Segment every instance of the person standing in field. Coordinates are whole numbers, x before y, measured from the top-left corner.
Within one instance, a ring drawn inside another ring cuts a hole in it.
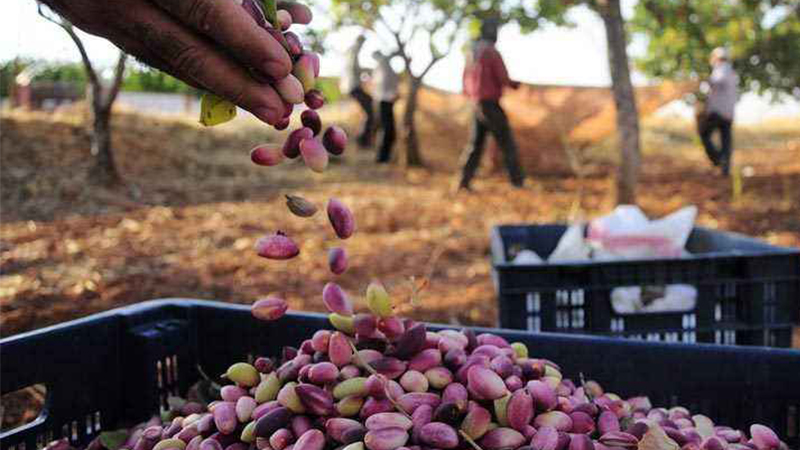
[[[350,96],[359,104],[365,114],[365,118],[358,136],[357,137],[357,143],[360,147],[365,148],[371,146],[374,125],[373,104],[373,98],[363,89],[361,78],[362,71],[359,61],[359,54],[366,39],[362,33],[357,38],[355,42],[348,50],[345,57],[345,66],[340,81],[340,88],[342,93]]]
[[[394,111],[394,104],[398,97],[398,91],[399,77],[390,64],[391,57],[385,55],[379,51],[375,51],[372,55],[377,64],[372,76],[374,95],[378,103],[378,107],[379,127],[381,131],[377,156],[377,163],[388,163],[391,159],[391,150],[396,138]]]
[[[714,165],[720,167],[723,175],[727,176],[730,169],[732,150],[732,127],[735,105],[738,98],[737,88],[739,79],[730,62],[728,52],[725,48],[719,47],[713,50],[710,57],[712,72],[708,80],[710,89],[703,113],[699,119],[699,130],[702,143],[709,158]],[[716,130],[720,134],[720,147],[716,146],[712,139],[712,135]]]
[[[498,31],[498,23],[493,20],[486,20],[481,24],[480,38],[473,45],[467,59],[463,74],[463,83],[464,93],[473,104],[474,115],[470,140],[461,157],[463,168],[458,188],[468,190],[472,179],[479,166],[488,131],[494,136],[503,155],[503,159],[512,184],[517,187],[522,187],[524,183],[524,174],[518,161],[517,148],[507,117],[499,102],[505,87],[518,88],[520,83],[510,79],[502,57],[495,47]]]

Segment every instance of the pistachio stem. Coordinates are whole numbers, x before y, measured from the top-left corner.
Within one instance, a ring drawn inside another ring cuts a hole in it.
[[[459,433],[465,441],[469,443],[475,450],[483,450],[467,433],[460,429],[458,431]]]
[[[209,383],[211,389],[213,389],[217,392],[221,391],[222,385],[212,379],[207,375],[199,364],[197,364],[196,367],[202,379],[203,379]],[[227,374],[223,374],[221,377],[225,379],[227,378]]]
[[[276,0],[262,0],[262,5],[264,9],[264,15],[267,20],[275,29],[280,30],[280,24],[277,18],[276,11],[277,11],[276,4]]]
[[[594,401],[593,397],[589,391],[586,387],[586,383],[585,378],[583,372],[579,372],[580,382],[581,380],[581,385],[584,389],[584,394],[587,398],[588,402],[591,403]]]
[[[348,342],[353,350],[356,363],[364,367],[367,371],[376,376],[382,379],[384,392],[387,398],[398,411],[403,414],[406,418],[411,419],[413,418],[402,408],[402,406],[393,399],[388,391],[388,379],[384,376],[376,371],[368,364],[364,362],[359,355],[356,347],[351,340],[348,339]]]
[[[205,373],[205,372],[200,365],[201,364],[197,364],[196,367],[201,377],[207,381],[212,382],[214,381]]]
[[[409,419],[412,419],[411,415],[408,414],[400,404],[396,402],[396,400],[392,398],[388,390],[388,379],[382,375],[378,375],[384,382],[384,393],[389,401],[391,402],[396,409]]]
[[[363,360],[358,353],[358,350],[352,340],[348,339],[348,343],[353,351],[353,356],[355,360],[356,358],[356,363],[362,365],[367,371],[376,376],[380,376],[380,374],[376,371],[370,365],[363,361]]]

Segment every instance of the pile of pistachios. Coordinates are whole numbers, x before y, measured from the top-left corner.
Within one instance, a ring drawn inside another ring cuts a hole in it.
[[[471,329],[429,331],[424,324],[395,316],[388,293],[379,283],[371,283],[365,293],[367,312],[356,313],[354,305],[344,291],[334,284],[325,285],[323,300],[330,313],[331,329],[320,329],[296,348],[284,347],[280,356],[232,364],[224,375],[218,399],[206,404],[197,400],[179,402],[164,416],[165,424],[149,422],[133,429],[116,449],[144,450],[432,450],[445,449],[490,450],[787,450],[786,446],[770,428],[755,423],[748,433],[714,423],[710,418],[677,406],[669,409],[653,407],[647,397],[623,399],[590,380],[578,384],[564,377],[557,363],[533,356],[522,342],[510,343],[496,334],[475,334]],[[257,302],[251,310],[256,317],[272,319],[286,307],[278,301]]]

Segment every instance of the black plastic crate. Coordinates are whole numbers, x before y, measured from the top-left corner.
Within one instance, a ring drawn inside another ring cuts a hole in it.
[[[499,303],[499,323],[501,327],[521,330],[601,335],[658,341],[691,343],[695,342],[782,347],[791,347],[792,329],[800,315],[800,249],[777,247],[742,235],[695,227],[689,237],[686,248],[692,255],[683,258],[612,261],[594,261],[528,265],[516,265],[509,262],[515,249],[531,249],[546,260],[568,227],[564,225],[506,225],[493,228],[491,236],[493,275]],[[612,309],[610,293],[617,286],[685,284],[696,286],[698,292],[695,308],[687,311],[620,314]]]
[[[139,304],[56,326],[0,340],[0,385],[3,395],[36,383],[44,383],[48,390],[44,412],[34,423],[0,434],[0,450],[33,450],[53,439],[67,436],[76,444],[86,443],[102,429],[113,429],[128,422],[144,420],[165,406],[168,394],[184,394],[189,386],[199,379],[198,366],[207,374],[222,374],[230,363],[259,355],[277,355],[283,345],[295,345],[319,328],[330,328],[325,316],[316,314],[290,314],[276,322],[266,323],[253,320],[247,306],[192,300],[172,299]],[[711,417],[718,423],[745,429],[751,422],[771,426],[793,448],[798,448],[800,427],[800,350],[640,342],[601,337],[540,333],[533,334],[509,330],[489,330],[511,341],[526,342],[532,356],[552,359],[561,365],[565,376],[576,380],[581,373],[600,382],[607,390],[624,396],[649,395],[654,405],[671,406],[680,404]]]

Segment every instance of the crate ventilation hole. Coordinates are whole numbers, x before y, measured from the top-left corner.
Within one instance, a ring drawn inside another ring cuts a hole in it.
[[[156,366],[157,384],[161,402],[161,408],[160,412],[165,412],[169,408],[167,398],[172,395],[178,395],[178,360],[177,355],[171,355],[161,360],[157,361]]]

